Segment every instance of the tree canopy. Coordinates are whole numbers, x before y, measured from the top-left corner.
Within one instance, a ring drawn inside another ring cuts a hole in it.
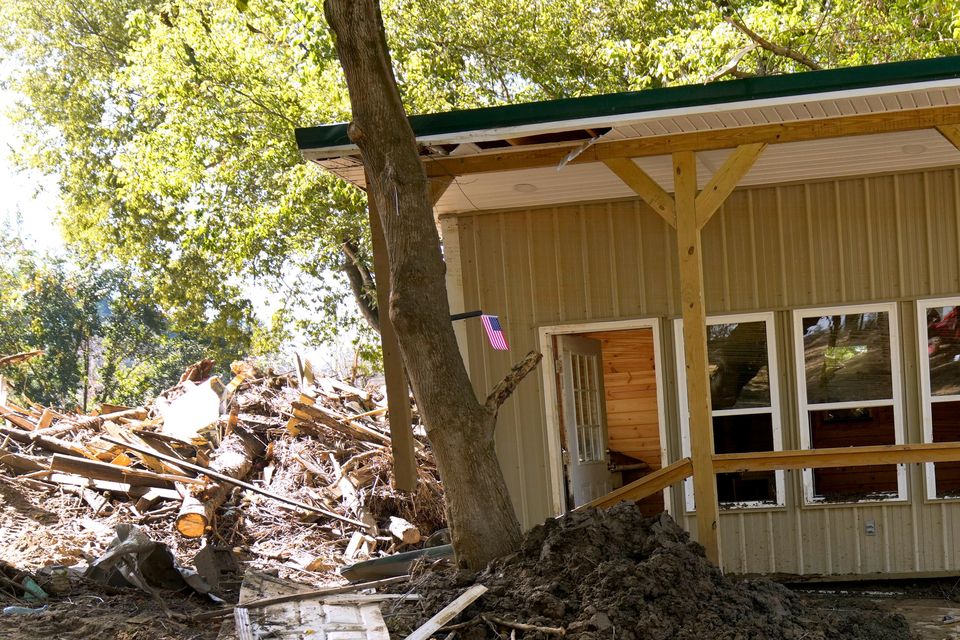
[[[349,104],[320,0],[105,0],[98,2],[10,0],[0,8],[0,38],[11,68],[8,84],[23,96],[16,117],[29,139],[18,160],[56,175],[63,193],[62,225],[68,241],[89,259],[127,265],[152,286],[157,302],[181,329],[239,345],[249,341],[256,325],[248,291],[263,290],[280,303],[275,332],[294,324],[319,341],[349,327],[364,339],[373,335],[348,299],[353,296],[375,327],[376,315],[364,194],[302,161],[293,139],[294,128],[349,119]],[[386,0],[383,4],[385,26],[405,107],[414,113],[626,90],[957,53],[960,7],[944,0],[693,1],[681,3],[641,0]]]
[[[95,401],[138,405],[173,384],[188,364],[209,356],[225,363],[242,356],[246,346],[174,331],[170,319],[153,300],[152,287],[137,281],[125,267],[108,268],[89,262],[77,265],[58,257],[29,250],[18,235],[5,232],[5,242],[0,248],[0,316],[4,324],[0,336],[0,354],[8,355],[42,349],[44,355],[0,370],[17,398],[54,406],[89,408]]]

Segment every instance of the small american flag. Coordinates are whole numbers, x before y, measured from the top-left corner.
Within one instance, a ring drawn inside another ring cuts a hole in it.
[[[496,350],[505,351],[509,349],[502,327],[497,316],[493,315],[482,315],[481,319],[491,345]]]

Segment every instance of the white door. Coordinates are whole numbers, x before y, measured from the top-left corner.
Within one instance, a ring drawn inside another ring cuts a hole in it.
[[[607,430],[600,341],[586,338],[558,335],[561,371],[563,423],[568,451],[567,463],[569,491],[573,498],[574,506],[578,506],[612,491],[611,478],[607,458]]]

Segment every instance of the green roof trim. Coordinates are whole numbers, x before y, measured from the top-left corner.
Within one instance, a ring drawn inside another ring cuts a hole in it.
[[[600,118],[653,111],[793,96],[960,78],[960,55],[930,59],[900,62],[716,82],[707,84],[682,86],[564,99],[410,116],[410,122],[417,137],[431,136],[590,118]],[[310,150],[351,145],[345,123],[296,129],[296,138],[299,150]]]

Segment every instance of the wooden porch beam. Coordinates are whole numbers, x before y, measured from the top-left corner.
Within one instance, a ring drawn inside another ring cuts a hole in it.
[[[960,125],[960,105],[914,109],[889,113],[864,114],[826,119],[810,120],[620,140],[599,141],[581,152],[570,164],[598,162],[613,158],[665,155],[678,151],[699,151],[737,147],[742,145],[761,143],[771,144],[934,128],[946,125]],[[425,160],[425,167],[429,176],[445,176],[558,166],[571,151],[579,147],[582,143],[565,143],[545,148],[529,149],[514,147],[474,156],[450,156]]]
[[[607,159],[603,163],[638,195],[672,227],[676,228],[676,215],[674,198],[670,195],[640,167],[632,159],[624,157]]]
[[[449,175],[447,176],[440,176],[429,179],[429,193],[432,205],[436,207],[436,205],[453,182],[455,178]]]
[[[691,457],[697,521],[698,542],[704,546],[707,558],[720,567],[719,506],[713,464],[714,446],[706,340],[706,320],[703,285],[701,236],[697,220],[697,186],[695,154],[691,151],[682,151],[673,154],[680,282],[688,410],[691,441]]]
[[[594,508],[605,508],[626,500],[640,500],[659,492],[668,487],[684,480],[693,473],[691,458],[684,458],[602,496],[580,506],[576,509]]]
[[[713,455],[714,473],[729,473],[751,471],[763,471],[787,469],[824,468],[934,462],[948,462],[960,460],[960,442],[849,447],[726,454]]]
[[[960,125],[952,124],[954,125],[942,125],[936,127],[937,131],[960,151]]]
[[[409,398],[409,385],[405,372],[396,333],[389,316],[390,284],[390,267],[383,227],[372,198],[368,198],[368,208],[371,231],[380,325],[380,332],[388,406],[392,453],[394,462],[394,486],[397,490],[411,492],[415,490],[418,478],[417,473]]]
[[[766,147],[767,143],[751,143],[741,145],[734,150],[696,198],[697,222],[698,228],[702,228],[707,223],[754,164],[759,156]]]

